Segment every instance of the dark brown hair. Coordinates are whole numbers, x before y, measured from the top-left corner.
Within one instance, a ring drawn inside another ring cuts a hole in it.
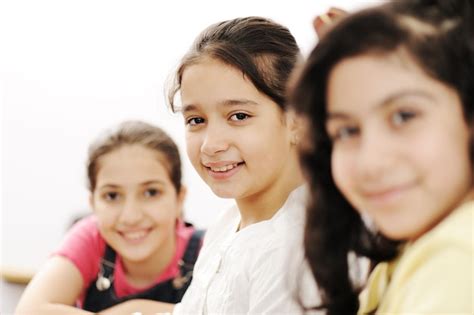
[[[258,90],[268,96],[284,110],[285,104],[286,84],[295,65],[300,58],[300,51],[294,38],[287,28],[268,19],[260,17],[246,17],[229,20],[214,24],[205,29],[196,39],[194,43],[182,59],[174,76],[174,80],[167,92],[169,104],[173,112],[177,110],[175,104],[175,95],[180,90],[183,72],[189,66],[197,63],[204,58],[213,58],[242,71],[251,81]]]
[[[97,175],[100,164],[100,158],[105,155],[127,145],[141,145],[157,152],[164,160],[165,166],[168,170],[170,178],[177,192],[181,190],[181,165],[179,152],[175,143],[168,134],[160,128],[141,121],[125,121],[113,129],[106,132],[94,142],[90,145],[87,163],[87,169],[88,187],[91,192],[95,190]]]
[[[461,100],[465,121],[471,132],[470,147],[471,163],[474,163],[474,32],[472,0],[399,0],[359,12],[345,18],[326,34],[311,53],[291,93],[291,105],[309,121],[308,135],[311,145],[302,151],[301,160],[310,184],[311,200],[307,207],[308,211],[304,243],[306,255],[322,295],[322,307],[329,315],[354,314],[358,311],[358,290],[349,279],[348,253],[352,251],[359,255],[369,257],[375,262],[389,260],[396,256],[399,244],[369,231],[357,212],[336,187],[332,177],[331,162],[332,144],[326,130],[326,94],[328,78],[333,68],[344,59],[367,54],[389,55],[402,49],[409,54],[426,74],[456,90]]]

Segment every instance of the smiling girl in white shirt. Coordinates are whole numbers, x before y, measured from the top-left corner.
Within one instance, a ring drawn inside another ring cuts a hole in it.
[[[286,28],[270,20],[257,17],[248,17],[225,21],[212,25],[202,32],[183,59],[177,71],[169,97],[171,108],[182,113],[186,127],[187,153],[196,171],[218,197],[235,199],[237,205],[223,213],[208,233],[195,269],[193,281],[182,302],[175,307],[174,313],[216,313],[223,314],[240,313],[295,313],[301,310],[295,298],[296,293],[292,288],[291,277],[300,277],[290,266],[301,267],[302,257],[301,235],[303,230],[305,189],[297,155],[298,129],[297,120],[285,109],[285,88],[291,72],[300,58],[300,53],[294,38]],[[179,91],[182,103],[178,106],[173,100]],[[314,285],[310,281],[309,286],[315,296]]]

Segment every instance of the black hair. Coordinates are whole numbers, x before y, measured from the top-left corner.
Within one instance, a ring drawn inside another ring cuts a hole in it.
[[[398,254],[399,243],[369,231],[358,213],[337,188],[332,177],[331,164],[332,145],[326,130],[326,93],[329,75],[334,67],[344,59],[367,54],[387,55],[404,49],[427,75],[453,88],[458,94],[461,100],[465,120],[470,130],[470,156],[472,165],[474,159],[474,42],[472,0],[398,0],[390,3],[367,9],[345,17],[325,35],[313,50],[290,92],[290,102],[297,112],[309,120],[308,134],[310,146],[302,150],[300,158],[309,180],[311,198],[307,208],[307,218],[304,243],[306,256],[319,287],[322,299],[321,308],[326,310],[328,315],[355,314],[359,308],[358,295],[360,289],[354,286],[349,277],[348,252],[353,252],[358,255],[368,257],[375,262],[390,260]]]
[[[254,85],[258,90],[269,97],[284,110],[286,102],[286,85],[292,71],[300,57],[300,51],[294,37],[287,28],[269,19],[261,17],[245,17],[223,21],[212,25],[207,28],[198,36],[188,52],[182,59],[174,76],[174,80],[168,91],[168,101],[172,110],[176,112],[175,95],[180,90],[183,72],[189,66],[197,63],[204,58],[214,58],[241,71]]]

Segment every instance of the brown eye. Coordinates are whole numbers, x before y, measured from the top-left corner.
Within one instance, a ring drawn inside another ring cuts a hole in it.
[[[359,133],[359,128],[351,126],[342,126],[344,127],[340,127],[332,133],[330,135],[332,141],[347,140],[358,135]]]
[[[154,197],[159,195],[160,193],[160,191],[159,190],[154,188],[150,188],[145,191],[145,197]]]
[[[247,119],[251,116],[245,113],[237,113],[235,114],[234,114],[229,118],[233,121],[242,121]]]
[[[398,111],[391,116],[391,119],[393,124],[398,126],[403,124],[407,122],[416,117],[416,113],[409,111],[399,110],[401,111]]]
[[[194,118],[190,118],[186,120],[186,125],[191,125],[193,126],[198,125],[204,123],[204,119],[200,117],[192,117]]]
[[[104,194],[104,199],[108,201],[114,201],[118,199],[119,198],[119,194],[116,192],[108,192]]]

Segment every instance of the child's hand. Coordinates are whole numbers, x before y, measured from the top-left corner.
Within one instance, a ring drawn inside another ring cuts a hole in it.
[[[348,14],[348,12],[341,9],[332,7],[324,14],[316,16],[314,20],[313,21],[313,26],[319,38],[321,39],[324,34],[329,30],[331,25],[338,20],[342,18]]]

